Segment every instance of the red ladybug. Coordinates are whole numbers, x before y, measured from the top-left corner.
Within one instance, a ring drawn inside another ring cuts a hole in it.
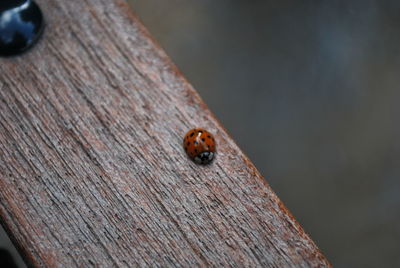
[[[200,128],[196,128],[187,132],[184,138],[183,145],[186,152],[188,156],[198,164],[206,164],[210,163],[213,159],[215,155],[215,140],[212,134],[204,129]]]

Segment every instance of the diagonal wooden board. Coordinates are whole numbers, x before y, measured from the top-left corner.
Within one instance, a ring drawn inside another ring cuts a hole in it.
[[[218,122],[198,95],[134,16],[126,3],[121,0],[72,1],[56,0],[37,0],[45,15],[47,24],[44,36],[33,50],[18,57],[0,59],[0,219],[29,265],[54,267],[125,266],[193,267],[197,266],[324,267],[330,265],[314,243],[291,215],[245,155],[241,151]],[[182,137],[192,127],[204,127],[214,133],[217,143],[217,157],[210,166],[199,166],[188,159],[182,147]]]

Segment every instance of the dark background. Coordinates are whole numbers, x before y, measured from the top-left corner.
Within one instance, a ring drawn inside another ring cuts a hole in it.
[[[149,30],[171,57],[243,150],[255,164],[279,196],[335,267],[400,267],[400,67],[400,1],[287,1],[245,0],[130,0],[135,11]]]
[[[130,0],[136,13],[178,66],[243,150],[249,156],[272,187],[335,267],[400,267],[400,122],[400,1],[274,1],[258,0]],[[0,247],[8,244],[0,232]]]

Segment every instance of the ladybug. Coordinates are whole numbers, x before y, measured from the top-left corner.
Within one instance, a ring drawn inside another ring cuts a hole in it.
[[[183,143],[184,148],[188,156],[194,161],[199,164],[206,164],[210,163],[213,159],[215,155],[215,140],[212,134],[204,129],[200,128],[196,128],[187,132],[184,138]]]

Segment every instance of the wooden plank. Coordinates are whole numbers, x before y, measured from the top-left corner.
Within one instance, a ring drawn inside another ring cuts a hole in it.
[[[108,0],[88,1],[38,0],[46,17],[47,27],[43,38],[32,51],[19,57],[0,59],[0,217],[3,224],[29,264],[36,266],[75,267],[108,266],[216,266],[309,267],[330,266],[317,247],[287,210],[259,173],[218,122],[198,95],[134,16],[123,0]],[[218,147],[216,160],[210,166],[198,166],[187,158],[181,144],[186,131],[194,127],[203,127],[214,133]]]

